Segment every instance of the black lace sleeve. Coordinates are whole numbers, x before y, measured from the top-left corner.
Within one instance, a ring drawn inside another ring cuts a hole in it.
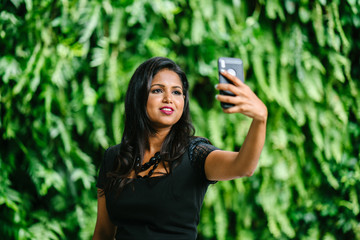
[[[192,165],[195,169],[197,171],[198,171],[205,180],[207,182],[211,184],[213,184],[217,182],[215,181],[210,181],[206,178],[204,166],[205,165],[205,161],[207,157],[212,151],[220,149],[211,144],[210,141],[205,138],[202,138],[198,137],[196,138],[195,138],[190,141],[189,150],[189,158]]]
[[[99,188],[104,189],[107,179],[108,181],[106,174],[114,169],[115,159],[117,155],[120,148],[120,145],[114,145],[116,146],[109,147],[105,152],[103,156],[103,160],[101,164],[97,180],[96,187]]]

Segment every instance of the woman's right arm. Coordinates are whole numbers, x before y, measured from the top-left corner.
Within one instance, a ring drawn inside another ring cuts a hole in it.
[[[98,206],[97,219],[94,234],[92,239],[95,240],[105,240],[110,239],[108,240],[113,240],[116,232],[116,227],[111,221],[108,214],[106,206],[106,201],[105,194],[101,194],[103,190],[102,189],[98,189],[97,194],[98,198]]]

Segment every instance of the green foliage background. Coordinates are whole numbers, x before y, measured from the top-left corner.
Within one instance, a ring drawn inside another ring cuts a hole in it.
[[[2,239],[89,239],[92,235],[96,218],[96,195],[95,180],[104,149],[120,141],[123,127],[123,101],[128,82],[135,68],[143,61],[154,56],[167,56],[183,67],[191,83],[191,112],[198,135],[207,137],[218,147],[229,150],[238,150],[246,135],[251,120],[241,115],[224,115],[214,97],[217,78],[216,60],[220,55],[243,58],[247,83],[267,105],[269,112],[267,140],[258,168],[253,177],[218,183],[209,189],[202,212],[198,239],[360,239],[359,195],[360,189],[359,147],[360,143],[360,99],[359,95],[360,79],[360,1],[294,0],[245,1],[237,0],[121,0],[117,1],[73,0],[52,1],[48,0],[0,0],[0,125],[1,145],[0,168],[0,235]]]

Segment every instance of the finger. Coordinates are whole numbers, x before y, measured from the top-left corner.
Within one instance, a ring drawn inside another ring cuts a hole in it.
[[[237,86],[243,86],[244,84],[240,79],[224,70],[225,71],[221,71],[220,74],[222,74],[222,75],[233,83]]]
[[[223,108],[223,112],[229,114],[235,113],[239,113],[239,110],[238,112],[237,107],[233,106],[234,107],[227,108]]]
[[[232,105],[235,97],[236,96],[221,95],[216,95],[216,99],[220,101],[221,102],[228,103],[232,103]]]
[[[248,113],[250,109],[251,104],[250,104],[242,98],[238,96],[219,95],[216,95],[216,99],[221,102],[234,105],[234,106],[231,107],[226,109],[223,109],[225,113],[240,113],[244,114],[248,116],[252,114],[250,113],[251,114]]]
[[[255,119],[263,121],[267,119],[267,110],[265,104],[263,108],[254,108],[254,106],[250,104],[244,103],[239,103],[232,107],[225,109],[223,109],[223,112],[226,113],[230,114],[233,113],[240,113],[244,115],[253,119]]]
[[[237,96],[221,95],[216,95],[216,99],[221,102],[235,105],[243,104],[244,103],[241,98],[242,97]]]
[[[252,115],[254,115],[250,110],[249,112],[249,107],[244,104],[239,104],[241,105],[236,105],[232,107],[225,109],[223,109],[223,112],[226,113],[230,114],[235,113],[240,113],[251,118],[255,117]]]
[[[222,83],[218,84],[214,87],[218,90],[227,91],[229,91],[236,95],[240,95],[241,91],[240,91],[239,87],[232,84]]]

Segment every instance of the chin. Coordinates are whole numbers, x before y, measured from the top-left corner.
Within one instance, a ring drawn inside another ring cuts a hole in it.
[[[170,122],[158,122],[153,124],[155,128],[160,128],[158,129],[163,128],[172,128],[177,122],[172,121]]]

